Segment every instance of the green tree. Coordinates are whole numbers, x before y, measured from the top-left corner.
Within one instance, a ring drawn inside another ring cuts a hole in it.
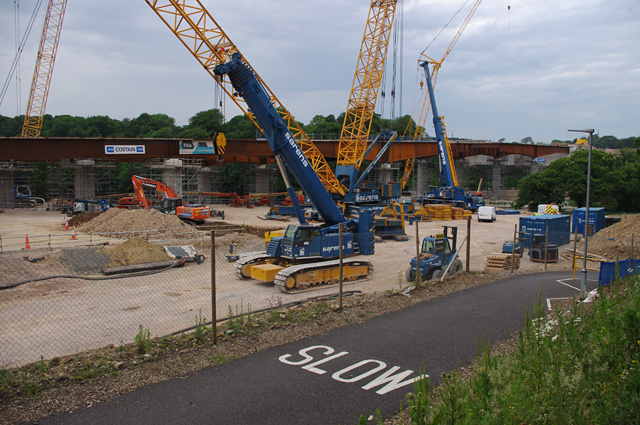
[[[256,139],[257,128],[246,115],[237,115],[227,122],[223,127],[225,135],[227,139]]]
[[[318,139],[323,138],[339,138],[342,126],[342,122],[339,122],[334,115],[331,114],[325,117],[321,115],[314,116],[309,123],[304,127],[306,132],[310,137]]]
[[[186,130],[199,129],[204,131],[208,135],[204,138],[210,139],[214,133],[223,131],[223,117],[219,109],[211,109],[209,110],[199,112],[189,119],[189,124],[184,129]]]
[[[141,115],[127,122],[124,122],[124,136],[132,138],[152,138],[156,137],[161,138],[166,138],[175,137],[177,134],[177,129],[175,125],[175,119],[165,114],[155,114],[151,115],[147,113],[142,113]]]
[[[42,127],[41,134],[44,137],[89,137],[93,136],[89,131],[86,124],[86,120],[82,117],[76,117],[68,115],[59,115],[50,119],[45,127],[45,120]]]
[[[122,122],[111,118],[107,116],[91,116],[86,119],[86,124],[89,134],[94,137],[117,137],[122,131]]]
[[[621,155],[612,155],[599,150],[592,150],[590,206],[602,206],[609,211],[640,211],[640,173],[640,157],[637,153],[630,150]],[[522,179],[519,184],[520,191],[516,203],[516,207],[528,206],[533,210],[540,203],[552,203],[563,204],[568,197],[578,207],[584,207],[586,203],[587,169],[588,165],[588,150],[584,149],[573,153],[570,157],[556,160],[543,172],[530,175]]]
[[[21,132],[22,125],[24,120],[24,116],[17,116],[13,118],[7,117],[0,115],[0,137],[16,137],[20,136]]]

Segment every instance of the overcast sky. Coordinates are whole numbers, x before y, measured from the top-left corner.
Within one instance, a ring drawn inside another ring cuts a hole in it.
[[[549,143],[552,139],[569,140],[579,135],[565,130],[593,128],[601,135],[613,135],[620,138],[640,135],[640,0],[484,0],[440,70],[436,91],[439,113],[445,116],[449,136],[476,139],[517,141],[529,136],[537,142]],[[45,113],[82,116],[105,115],[115,119],[134,118],[145,112],[167,114],[184,126],[195,113],[215,107],[215,83],[143,0],[111,0],[107,2],[69,0]],[[370,0],[239,0],[233,1],[203,0],[205,6],[281,101],[298,120],[307,124],[314,115],[341,114],[346,108]],[[411,114],[413,109],[418,57],[461,7],[463,9],[425,53],[439,59],[475,0],[411,0],[402,1],[404,28],[402,114]],[[0,114],[9,117],[25,113],[46,6],[45,1],[20,61],[20,92],[17,96],[15,76],[0,108]],[[0,1],[0,78],[5,83],[16,49],[15,6],[20,5],[20,34],[24,32],[37,0]],[[228,100],[225,110],[227,120],[238,113]],[[391,110],[388,99],[384,111],[388,118]],[[426,130],[433,136],[433,127],[430,121]]]

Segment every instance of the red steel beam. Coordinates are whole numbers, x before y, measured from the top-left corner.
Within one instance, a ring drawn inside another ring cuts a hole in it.
[[[207,165],[219,165],[216,155],[180,155],[179,148],[181,139],[138,139],[116,138],[15,138],[0,138],[0,161],[43,162],[82,159],[102,159],[123,162],[156,158],[174,158],[187,157],[204,159]],[[501,157],[514,154],[528,156],[533,158],[553,154],[569,154],[569,148],[565,145],[536,145],[505,143],[494,143],[467,141],[451,141],[452,151],[455,158],[482,155]],[[274,158],[266,140],[228,140],[226,149],[222,159],[224,163],[238,162],[256,164],[275,163]],[[400,141],[394,143],[382,157],[380,162],[392,162],[405,160],[411,158],[428,158],[438,156],[436,142],[412,142]],[[338,152],[338,140],[315,141],[316,146],[328,160],[336,160]],[[144,146],[145,154],[108,154],[105,146]],[[381,146],[375,146],[366,159],[371,161],[378,153]]]

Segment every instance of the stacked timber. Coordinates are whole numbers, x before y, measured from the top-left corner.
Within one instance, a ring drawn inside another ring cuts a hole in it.
[[[513,270],[519,269],[520,263],[521,254],[508,254],[501,253],[497,254],[491,254],[487,256],[484,271],[494,271],[511,270],[513,261]]]
[[[417,220],[421,221],[431,221],[431,218],[429,210],[424,206],[422,206],[419,210],[415,211],[414,215]]]
[[[466,220],[467,218],[472,216],[472,212],[466,209],[457,207],[447,204],[426,204],[414,213],[414,216],[422,221],[443,220]]]
[[[451,207],[451,218],[454,220],[463,220],[472,215],[471,211],[464,208],[455,207]]]
[[[424,207],[429,211],[429,214],[432,220],[452,220],[452,209],[451,205],[445,204],[436,204],[432,205],[428,205]]]

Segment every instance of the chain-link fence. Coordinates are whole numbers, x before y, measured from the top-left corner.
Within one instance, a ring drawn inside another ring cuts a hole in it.
[[[0,368],[8,368],[112,345],[132,343],[141,326],[150,331],[152,337],[158,337],[189,329],[212,319],[212,289],[214,284],[216,319],[220,321],[231,317],[338,292],[336,286],[326,286],[314,291],[291,294],[283,292],[272,284],[241,278],[233,268],[238,253],[265,252],[265,238],[249,234],[241,226],[219,226],[215,231],[199,231],[189,228],[113,234],[75,234],[74,246],[67,245],[71,240],[68,231],[65,238],[31,236],[30,249],[10,250],[9,246],[23,244],[23,240],[3,240],[4,248],[0,258]],[[176,258],[167,255],[167,246],[182,247],[170,250]]]

